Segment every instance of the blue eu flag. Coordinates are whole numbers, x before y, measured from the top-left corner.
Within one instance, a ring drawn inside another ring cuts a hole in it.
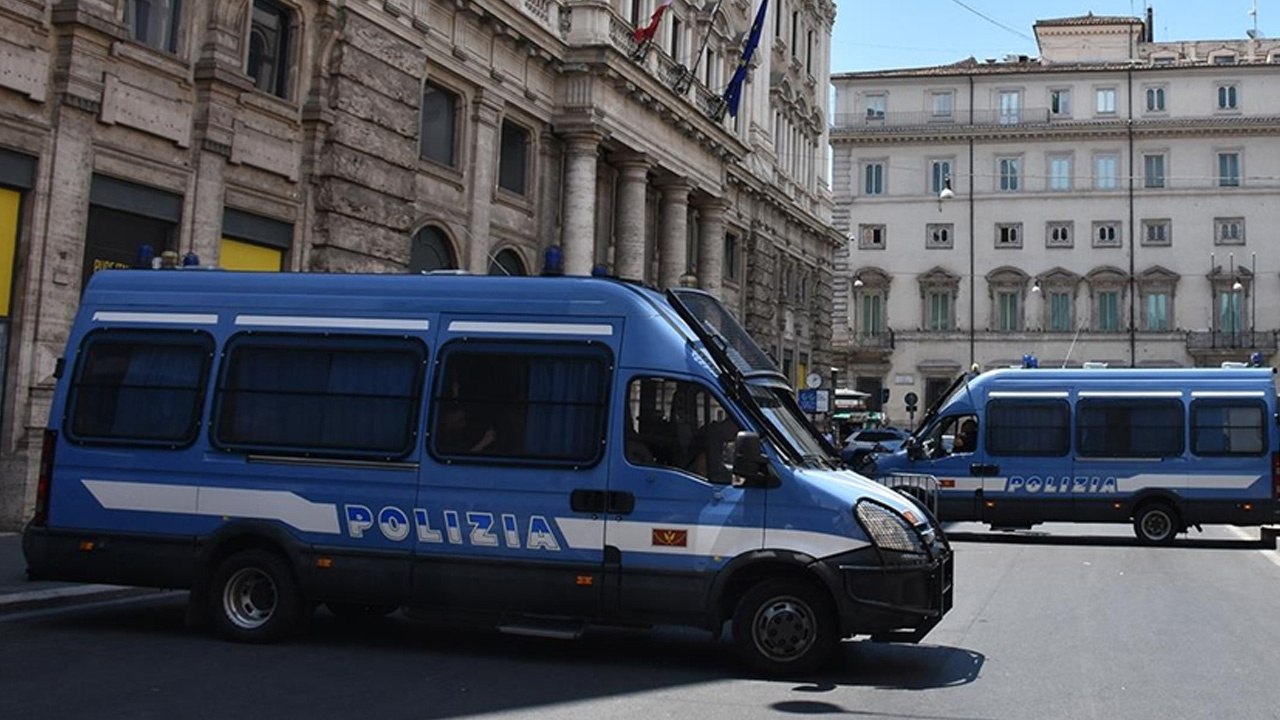
[[[737,68],[732,79],[723,93],[723,98],[727,105],[729,115],[736,117],[741,96],[742,87],[746,78],[752,56],[759,42],[767,11],[768,0],[762,0],[741,55]]]

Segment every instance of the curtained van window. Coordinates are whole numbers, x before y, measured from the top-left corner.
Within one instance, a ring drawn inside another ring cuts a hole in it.
[[[232,339],[218,390],[214,438],[219,447],[257,453],[374,459],[399,459],[413,452],[427,352],[421,341],[404,338],[337,336],[278,335],[274,336],[242,336]]]
[[[1177,398],[1091,398],[1078,400],[1076,411],[1077,452],[1083,457],[1116,457],[1149,458],[1180,457],[1185,447],[1184,406]]]
[[[82,346],[70,393],[68,435],[73,440],[83,442],[115,442],[131,444],[187,445],[195,439],[202,413],[202,402],[214,346],[212,338],[202,333],[179,332],[100,331],[89,335]]]
[[[437,375],[433,393],[432,450],[436,455],[576,464],[592,464],[599,459],[604,444],[605,416],[610,379],[610,359],[606,348],[584,345],[494,343],[481,345],[470,342],[443,349],[443,371]]]
[[[987,452],[993,455],[1028,456],[1066,456],[1070,448],[1070,411],[1066,400],[1011,400],[992,400],[987,405],[985,422],[989,423],[985,434]]]
[[[1191,434],[1192,451],[1199,456],[1255,456],[1264,454],[1268,449],[1268,415],[1264,404],[1257,400],[1212,399],[1194,401],[1192,405]]]

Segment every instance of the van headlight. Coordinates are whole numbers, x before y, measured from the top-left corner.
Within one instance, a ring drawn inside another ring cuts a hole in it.
[[[854,509],[856,519],[862,527],[871,541],[885,556],[886,562],[901,563],[923,562],[927,560],[927,552],[922,538],[903,515],[885,505],[869,500],[862,500],[857,503]]]

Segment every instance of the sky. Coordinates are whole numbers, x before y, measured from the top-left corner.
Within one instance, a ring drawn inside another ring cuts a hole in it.
[[[1003,58],[1007,53],[1039,56],[1032,27],[1037,20],[1092,14],[1143,17],[1146,0],[837,0],[837,15],[832,42],[832,73],[942,65],[969,58]],[[1255,22],[1250,13],[1255,0],[1152,0],[1156,42],[1183,40],[1244,39]],[[1257,0],[1257,29],[1263,37],[1280,36],[1280,0]]]

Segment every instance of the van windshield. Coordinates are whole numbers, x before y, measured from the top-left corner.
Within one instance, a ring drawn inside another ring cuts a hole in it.
[[[834,467],[832,459],[819,439],[813,433],[809,424],[803,417],[796,403],[792,400],[790,388],[764,385],[748,384],[751,400],[756,404],[765,418],[791,446],[799,454],[803,467]]]
[[[699,334],[713,339],[741,375],[746,376],[766,372],[782,376],[776,365],[721,303],[712,296],[703,292],[672,289],[670,293],[677,298],[680,305],[697,321]]]

